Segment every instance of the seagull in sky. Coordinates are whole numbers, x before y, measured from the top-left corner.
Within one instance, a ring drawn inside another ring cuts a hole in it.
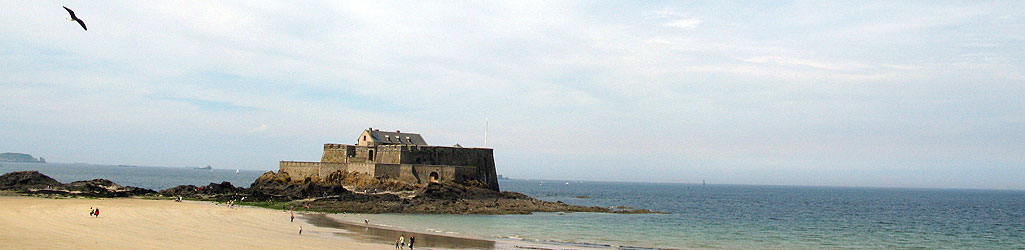
[[[81,27],[85,30],[87,30],[87,28],[83,20],[79,19],[75,14],[74,11],[73,11],[65,6],[61,6],[70,14],[72,20],[76,21],[77,23],[81,25]]]

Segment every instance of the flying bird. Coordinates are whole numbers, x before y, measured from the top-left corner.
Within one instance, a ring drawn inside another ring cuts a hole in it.
[[[74,11],[73,11],[65,6],[62,6],[70,15],[72,19],[73,20],[80,24],[84,30],[87,30],[87,28],[83,20],[79,19],[75,14]]]

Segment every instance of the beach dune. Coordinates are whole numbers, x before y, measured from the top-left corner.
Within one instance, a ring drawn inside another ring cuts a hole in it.
[[[241,207],[233,209],[207,202],[175,202],[168,200],[122,199],[86,199],[82,198],[52,199],[29,197],[0,196],[0,248],[15,249],[250,249],[254,248],[271,249],[387,249],[388,245],[354,241],[334,235],[339,229],[323,228],[312,226],[300,220],[289,222],[289,213],[270,209]],[[90,207],[99,207],[100,217],[89,217]],[[304,229],[301,236],[297,233],[301,225]]]

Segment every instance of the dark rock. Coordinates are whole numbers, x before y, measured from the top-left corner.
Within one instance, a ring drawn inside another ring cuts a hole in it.
[[[65,187],[70,194],[93,197],[126,197],[144,195],[156,193],[155,191],[148,189],[129,186],[121,186],[109,180],[103,179],[93,179],[95,180],[81,181],[76,181],[68,184]]]
[[[13,172],[0,176],[0,189],[11,190],[31,194],[56,195],[69,195],[95,197],[125,197],[151,194],[156,192],[148,189],[126,186],[121,186],[111,181],[103,179],[98,179],[86,181],[77,181],[67,184],[62,184],[51,178],[36,171],[24,171],[20,172]]]
[[[239,199],[248,193],[248,189],[236,187],[229,182],[224,181],[220,183],[211,183],[205,186],[181,185],[160,191],[161,195],[173,197],[181,196],[186,198],[195,199],[212,200],[225,201],[235,199]]]
[[[198,194],[198,187],[194,185],[181,185],[174,187],[159,191],[161,195],[172,197],[176,197],[179,196],[193,198]]]
[[[234,187],[230,182],[224,181],[218,184],[216,183],[211,183],[205,186],[198,187],[198,192],[202,194],[225,194],[243,192],[245,189]]]
[[[484,186],[469,186],[451,183],[431,183],[418,194],[414,199],[456,200],[464,199],[469,200],[494,199],[519,199],[530,198],[522,194],[511,192],[501,192],[492,190]]]
[[[30,189],[38,189],[50,187],[52,188],[61,186],[62,184],[56,180],[48,176],[42,174],[37,171],[20,171],[18,172],[12,172],[0,176],[0,189],[5,190],[9,190],[22,191]]]
[[[356,190],[364,190],[369,191],[373,190],[380,191],[414,191],[420,189],[416,185],[393,179],[387,178],[375,178],[369,175],[361,173],[340,171],[335,171],[327,175],[327,177],[318,181],[322,184],[327,185],[340,185],[352,187]]]
[[[118,185],[113,182],[105,179],[93,179],[95,180],[81,181],[76,181],[72,182],[67,185],[67,190],[72,191],[87,192],[106,192],[110,191],[107,187],[113,187]]]
[[[271,172],[267,172],[257,179],[248,190],[248,194],[255,200],[267,200],[286,201],[298,199],[343,195],[352,194],[347,190],[340,185],[325,184],[316,182],[309,178],[300,182],[293,182],[287,173],[277,174]]]

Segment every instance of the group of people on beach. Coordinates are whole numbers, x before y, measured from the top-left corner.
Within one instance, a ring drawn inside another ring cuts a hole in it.
[[[415,240],[415,236],[411,235],[409,239],[408,245],[406,243],[404,240],[404,235],[401,235],[398,239],[395,244],[395,248],[397,249],[401,249],[408,246],[409,249],[413,249],[413,247]]]
[[[100,212],[98,208],[99,207],[95,208],[90,207],[91,211],[89,214],[91,216],[98,217]]]

